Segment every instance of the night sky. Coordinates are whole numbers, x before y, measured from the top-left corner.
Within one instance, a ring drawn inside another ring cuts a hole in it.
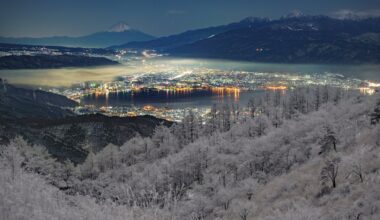
[[[360,15],[380,15],[380,0],[134,0],[13,0],[0,0],[0,36],[33,36],[31,37],[62,35],[73,36],[82,35],[108,29],[113,24],[122,21],[137,29],[156,36],[162,36],[180,32],[191,29],[223,24],[240,20],[245,17],[254,16],[277,18],[291,11],[298,10],[306,14],[341,15],[350,10]]]

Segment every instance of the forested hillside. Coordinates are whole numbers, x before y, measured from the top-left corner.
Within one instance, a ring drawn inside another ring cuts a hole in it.
[[[380,94],[368,96],[355,91],[320,86],[294,89],[286,92],[266,92],[253,98],[247,106],[224,105],[214,106],[207,117],[199,118],[190,111],[182,122],[168,127],[159,125],[151,137],[135,136],[120,147],[110,144],[97,153],[89,152],[86,162],[76,165],[69,161],[59,163],[49,155],[44,146],[33,146],[21,138],[16,138],[6,146],[1,146],[0,163],[0,219],[185,219],[199,220],[204,219],[281,219],[298,220],[313,219],[380,219]]]

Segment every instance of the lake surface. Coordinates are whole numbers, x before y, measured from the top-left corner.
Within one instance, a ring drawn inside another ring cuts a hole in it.
[[[134,92],[127,92],[111,93],[107,95],[89,95],[82,98],[81,103],[87,105],[93,105],[98,107],[105,106],[109,106],[142,107],[148,104],[160,108],[164,107],[172,109],[181,108],[207,108],[214,104],[233,103],[245,107],[253,96],[262,91],[242,91],[238,93],[216,93],[210,90],[196,90],[185,93],[170,93],[163,91],[152,91],[144,90],[146,91]]]
[[[69,68],[57,69],[35,70],[0,70],[0,77],[7,79],[10,83],[17,84],[21,84],[35,86],[48,86],[53,87],[62,86],[66,86],[87,81],[101,81],[105,82],[114,80],[117,76],[126,76],[150,73],[163,72],[178,72],[178,74],[196,69],[214,69],[223,70],[227,72],[232,71],[265,72],[264,73],[299,74],[318,74],[329,73],[340,74],[346,77],[351,77],[366,80],[380,81],[380,65],[333,65],[311,64],[274,64],[218,60],[202,59],[186,59],[164,58],[156,58],[147,60],[139,60],[127,62],[120,65],[85,68]]]

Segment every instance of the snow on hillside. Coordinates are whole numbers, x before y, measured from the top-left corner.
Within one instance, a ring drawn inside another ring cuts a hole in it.
[[[215,106],[207,119],[198,118],[190,111],[184,121],[170,128],[163,126],[158,127],[151,138],[137,136],[121,146],[109,145],[97,154],[90,152],[84,164],[75,165],[68,161],[58,162],[49,156],[44,147],[30,146],[21,138],[16,138],[7,146],[3,146],[0,158],[0,219],[238,219],[258,219],[262,220],[283,219],[295,220],[316,219],[380,219],[380,95],[365,96],[355,92],[325,87],[295,89],[284,94],[280,92],[268,92],[252,100],[248,106],[251,114],[243,115],[237,106]]]

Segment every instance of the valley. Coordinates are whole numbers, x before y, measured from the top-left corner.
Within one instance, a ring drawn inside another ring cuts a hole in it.
[[[257,0],[179,1],[82,0],[50,1],[0,0],[0,76],[0,220],[294,220],[376,220],[380,218],[380,3],[372,0],[350,1],[346,0],[294,1]],[[305,9],[307,15],[295,8]]]

